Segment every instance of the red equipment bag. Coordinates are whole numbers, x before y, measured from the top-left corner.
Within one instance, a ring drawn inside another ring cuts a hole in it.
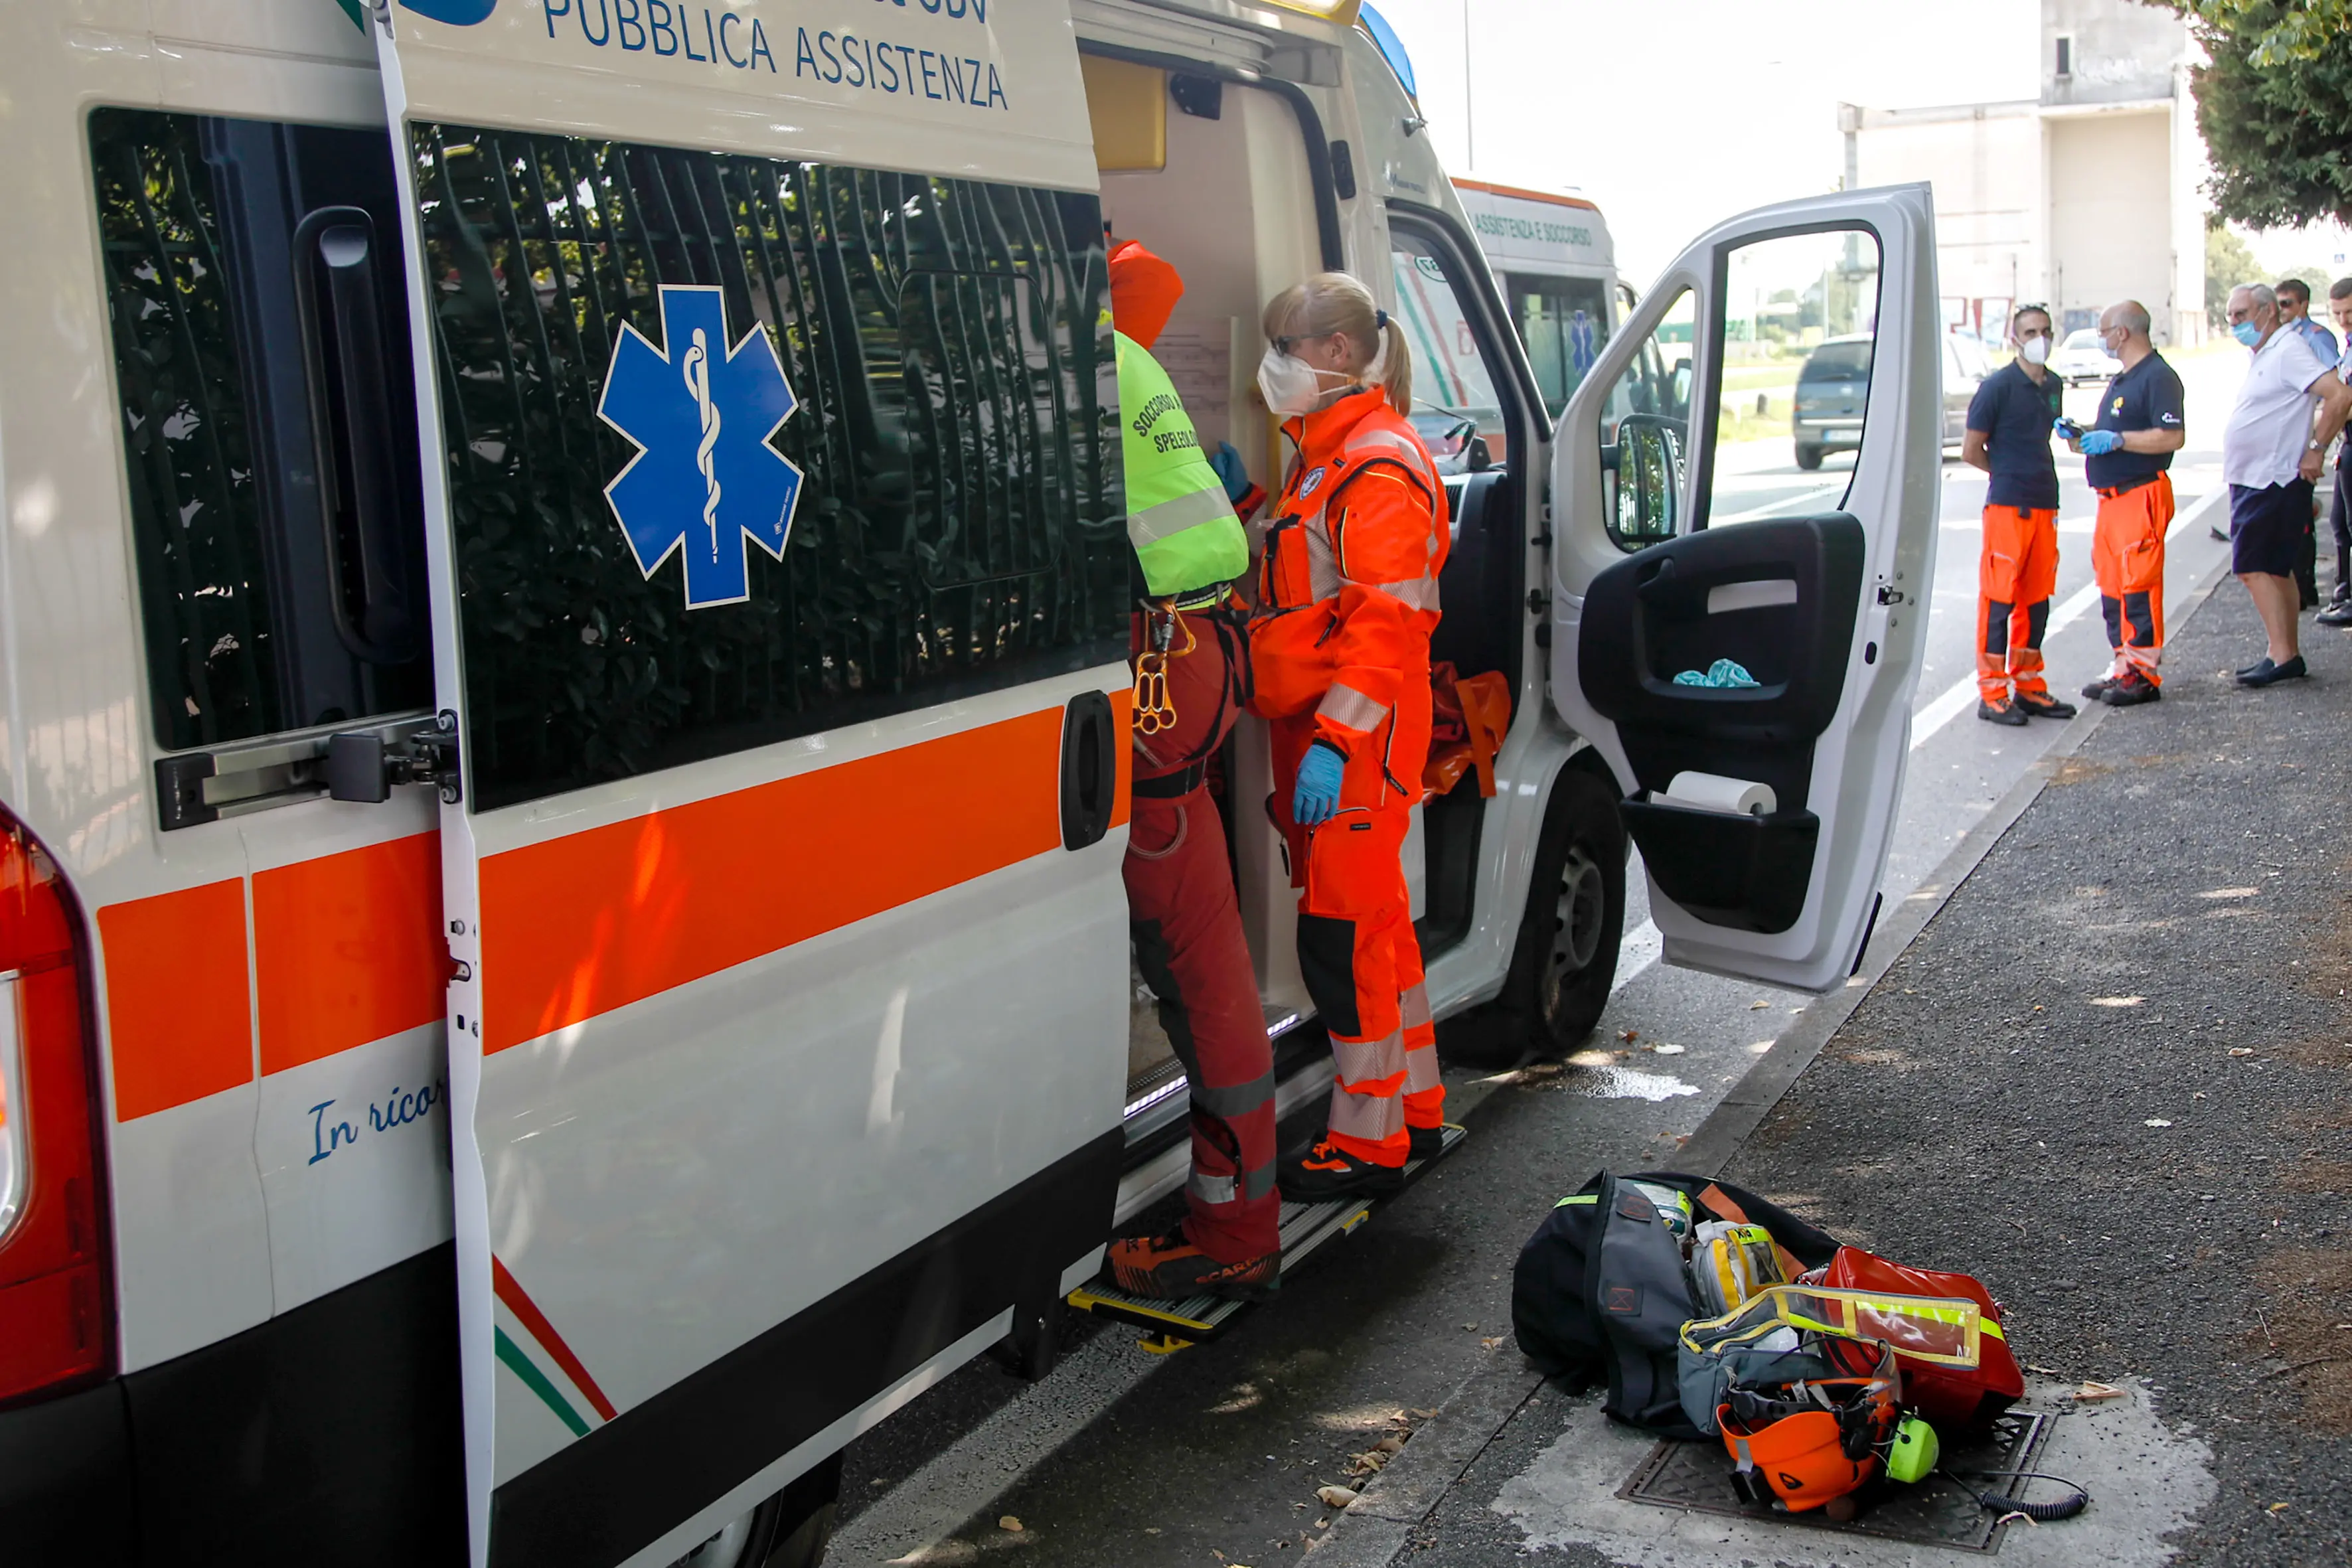
[[[1932,1425],[1948,1434],[1982,1429],[2023,1394],[2022,1375],[2002,1331],[2000,1309],[1979,1281],[1969,1275],[1917,1268],[1897,1264],[1857,1247],[1842,1245],[1826,1267],[1805,1279],[1823,1286],[1924,1297],[1965,1298],[1975,1301],[1982,1311],[1979,1366],[1965,1369],[1920,1362],[1897,1352],[1906,1398]]]

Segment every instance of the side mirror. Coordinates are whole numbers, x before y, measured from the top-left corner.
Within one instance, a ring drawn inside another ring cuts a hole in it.
[[[1603,463],[1615,470],[1614,530],[1621,541],[1637,547],[1672,538],[1678,531],[1680,490],[1684,475],[1684,423],[1650,414],[1628,414],[1620,420],[1613,452],[1604,449]]]
[[[1494,466],[1489,447],[1482,437],[1474,435],[1467,441],[1465,472],[1476,473],[1487,471]]]

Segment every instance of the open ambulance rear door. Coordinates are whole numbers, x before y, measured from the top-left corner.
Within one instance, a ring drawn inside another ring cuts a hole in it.
[[[1931,197],[1925,184],[1817,197],[1748,213],[1706,234],[1666,270],[1608,346],[1565,411],[1555,442],[1551,697],[1559,716],[1604,752],[1626,797],[1623,812],[1650,878],[1652,909],[1668,962],[1801,989],[1826,990],[1851,973],[1872,923],[1905,769],[1912,699],[1919,672],[1939,501],[1939,328]],[[1822,335],[1875,332],[1864,424],[1853,469],[1797,476],[1785,426],[1761,431],[1747,410]],[[1676,366],[1670,397],[1639,366],[1653,349]],[[1692,685],[1675,678],[1722,679],[1719,660],[1741,667],[1754,685]],[[1611,397],[1623,384],[1635,411],[1612,420]]]
[[[1092,1273],[1109,1226],[1120,1152],[1128,973],[1122,883],[1128,568],[1097,176],[1068,19],[1058,5],[404,0],[374,15],[405,214],[440,721],[404,765],[440,780],[461,1331],[474,1562],[663,1563],[836,1453],[856,1432]],[[382,253],[357,217],[328,241],[353,263]],[[364,796],[375,759],[360,744],[344,786]]]

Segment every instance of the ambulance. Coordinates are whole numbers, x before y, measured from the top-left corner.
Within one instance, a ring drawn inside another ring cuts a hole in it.
[[[1341,0],[83,0],[0,8],[0,1558],[11,1563],[812,1564],[822,1555],[845,1444],[992,1345],[1044,1365],[1054,1316],[1122,1221],[1182,1181],[1185,1085],[1136,1024],[1125,917],[1129,582],[1104,259],[1107,229],[1166,254],[1189,284],[1164,354],[1201,429],[1273,479],[1281,439],[1250,394],[1262,301],[1313,270],[1344,267],[1393,296],[1398,258],[1448,282],[1496,395],[1496,460],[1454,477],[1438,658],[1515,693],[1489,795],[1475,772],[1426,805],[1409,850],[1433,1007],[1458,1037],[1556,1053],[1585,1033],[1606,1000],[1622,918],[1626,831],[1642,846],[1667,961],[1813,990],[1842,983],[1867,935],[1900,783],[1935,531],[1937,281],[1925,186],[1827,195],[1728,220],[1693,243],[1611,337],[1556,421],[1466,215],[1403,88]],[[1851,491],[1822,515],[1707,529],[1727,256],[1784,237],[1850,233],[1879,258],[1876,366]],[[1240,889],[1288,1112],[1319,1098],[1330,1068],[1299,978],[1261,731],[1245,725],[1226,764]],[[1605,395],[1675,301],[1696,321],[1694,420],[1602,421]],[[1691,803],[1693,774],[1766,785],[1769,812]],[[1763,684],[1717,691],[1672,680],[1720,655]]]

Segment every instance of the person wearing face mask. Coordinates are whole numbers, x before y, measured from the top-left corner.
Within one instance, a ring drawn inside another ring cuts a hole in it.
[[[1122,427],[1124,478],[1137,609],[1131,622],[1131,658],[1138,667],[1129,844],[1123,868],[1135,955],[1190,1087],[1192,1153],[1185,1216],[1165,1232],[1112,1241],[1106,1262],[1123,1290],[1162,1300],[1207,1294],[1249,1299],[1274,1288],[1280,1266],[1273,1063],[1254,969],[1239,912],[1220,808],[1211,788],[1212,763],[1247,698],[1251,674],[1244,620],[1231,586],[1248,568],[1248,539],[1232,504],[1233,477],[1216,472],[1169,376],[1150,354],[1184,289],[1174,268],[1138,242],[1113,242],[1108,258]]]
[[[2124,365],[2101,394],[2095,429],[2069,438],[2069,448],[2086,456],[2085,476],[2099,500],[2094,532],[2093,564],[2113,658],[2109,673],[2084,687],[2083,696],[2117,707],[2159,700],[2166,538],[2176,508],[2168,471],[2173,455],[2185,442],[2185,392],[2179,378],[2151,342],[2151,316],[2137,300],[2112,305],[2102,314],[2099,329],[2105,348]]]
[[[1325,1134],[1278,1168],[1284,1196],[1308,1202],[1394,1190],[1409,1157],[1435,1153],[1442,1137],[1443,1086],[1400,854],[1423,770],[1431,727],[1430,637],[1439,619],[1438,581],[1450,545],[1445,494],[1433,460],[1404,416],[1411,406],[1412,363],[1404,334],[1354,277],[1327,271],[1286,290],[1265,307],[1259,389],[1296,451],[1263,531],[1252,637],[1255,711],[1269,721],[1276,789],[1270,804],[1300,896],[1297,943],[1302,974],[1333,1047],[1336,1071]]]
[[[2024,304],[2013,313],[2009,332],[2019,352],[2011,362],[1981,381],[1968,413],[1962,460],[1990,475],[1983,512],[1978,647],[1980,721],[2021,727],[2032,717],[2071,719],[2077,710],[2052,697],[2041,651],[2058,567],[2057,514],[2060,496],[2050,437],[2061,411],[2061,383],[2044,368],[2053,344],[2053,321],[2044,307]]]

